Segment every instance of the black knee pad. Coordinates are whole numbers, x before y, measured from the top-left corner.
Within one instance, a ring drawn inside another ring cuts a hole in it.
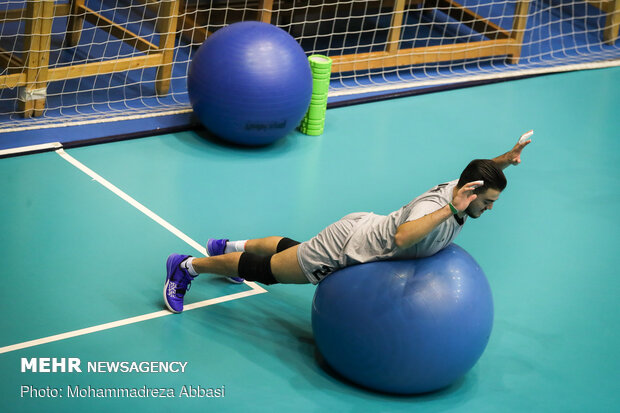
[[[249,281],[255,281],[267,285],[271,285],[277,283],[277,281],[273,275],[271,269],[271,256],[262,256],[255,254],[244,252],[239,259],[238,270],[239,276]]]
[[[289,238],[284,238],[279,241],[279,242],[277,246],[277,251],[278,253],[292,247],[300,244],[300,243],[296,241]]]

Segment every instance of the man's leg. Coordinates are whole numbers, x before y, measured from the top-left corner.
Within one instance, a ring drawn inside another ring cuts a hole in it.
[[[192,262],[192,266],[196,273],[201,274],[208,273],[231,277],[238,277],[238,265],[240,257],[243,253],[238,252],[210,257],[195,257]]]
[[[255,281],[264,283],[269,274],[264,274],[269,270],[276,282],[286,284],[304,284],[309,282],[298,263],[297,256],[298,245],[295,245],[271,256],[267,256],[256,258],[257,254],[251,252],[241,253],[231,253],[212,257],[194,258],[192,262],[193,269],[199,274],[204,273],[221,275],[231,277],[242,277],[249,281]],[[239,263],[243,260],[242,271],[248,272],[239,273]],[[265,249],[269,246],[266,244],[260,247]],[[242,259],[243,253],[247,255]]]
[[[288,238],[277,236],[265,237],[267,238],[254,239],[243,241],[230,241],[226,239],[209,239],[207,246],[207,251],[209,256],[213,256],[236,252],[248,252],[260,255],[272,255],[299,243]]]
[[[168,257],[166,282],[164,286],[164,298],[169,309],[174,312],[182,312],[184,296],[194,278],[201,273],[208,273],[226,276],[241,282],[245,279],[249,281],[254,281],[268,285],[278,283],[301,284],[309,282],[304,275],[297,260],[297,251],[299,243],[288,238],[278,237],[271,237],[262,239],[248,241],[250,252],[237,252],[201,258],[195,258],[190,256],[174,254]],[[269,254],[272,250],[276,254]]]
[[[209,239],[206,247],[208,256],[211,257],[240,252],[246,252],[261,256],[270,256],[289,248],[299,244],[298,242],[286,237],[273,236],[264,238],[240,241],[231,241],[227,239]],[[230,281],[236,283],[242,283],[245,279],[237,276],[227,276]],[[255,260],[250,262],[253,266],[260,265],[259,269],[265,269],[269,265],[265,263],[254,263]],[[247,270],[247,265],[242,264],[243,268]],[[194,275],[198,274],[190,271]]]
[[[284,284],[308,284],[309,282],[302,269],[297,258],[297,252],[300,245],[295,245],[272,256],[271,261],[271,267],[273,275],[278,282]]]
[[[251,253],[262,255],[272,255],[277,253],[278,244],[279,244],[283,237],[273,236],[264,238],[248,240],[245,245],[245,251]]]

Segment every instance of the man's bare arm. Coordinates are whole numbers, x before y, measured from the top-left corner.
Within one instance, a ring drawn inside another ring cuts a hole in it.
[[[453,215],[453,213],[449,205],[445,206],[433,212],[415,220],[407,222],[399,226],[395,235],[395,242],[398,247],[402,249],[406,249],[422,240],[425,237],[434,229]],[[452,201],[452,205],[459,211],[465,211],[471,202],[478,197],[472,192],[479,183],[475,181],[466,184],[457,191]]]

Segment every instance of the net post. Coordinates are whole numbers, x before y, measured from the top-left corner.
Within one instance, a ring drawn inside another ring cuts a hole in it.
[[[515,7],[515,14],[511,33],[511,37],[514,41],[513,53],[509,54],[508,61],[511,64],[518,64],[520,57],[522,45],[528,17],[530,0],[520,0]]]
[[[164,95],[168,93],[170,85],[174,55],[174,51],[179,11],[179,0],[165,0],[160,3],[160,9],[158,19],[158,27],[160,31],[159,50],[161,54],[161,64],[157,67],[156,82],[156,91],[158,95]]]
[[[258,20],[267,23],[271,23],[272,16],[273,10],[273,0],[259,0],[259,6],[258,4],[259,11]]]
[[[66,41],[68,45],[72,47],[77,46],[79,42],[84,21],[84,10],[85,0],[71,0],[70,9],[68,20]]]
[[[387,49],[386,50],[388,53],[393,54],[397,52],[399,47],[400,40],[402,28],[403,19],[405,4],[405,0],[395,0],[394,6],[390,29],[388,37]]]
[[[620,25],[620,0],[612,0],[614,1],[609,1],[605,11],[607,12],[605,23],[604,33],[603,37],[606,44],[610,45],[614,45],[619,33]]]
[[[26,5],[26,22],[25,27],[26,39],[23,46],[27,52],[24,71],[25,75],[25,85],[20,91],[18,106],[24,117],[41,116],[45,107],[50,47],[52,22],[54,15],[54,0],[35,1],[29,0]]]

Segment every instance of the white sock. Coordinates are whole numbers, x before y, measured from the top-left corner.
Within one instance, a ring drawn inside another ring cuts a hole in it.
[[[190,275],[194,276],[194,277],[198,275],[198,274],[195,270],[192,264],[194,259],[196,259],[194,257],[190,257],[181,263],[181,264],[183,267],[187,269],[190,274]]]
[[[245,245],[247,241],[248,240],[243,240],[239,241],[228,241],[226,245],[224,253],[227,254],[233,252],[245,252]]]

